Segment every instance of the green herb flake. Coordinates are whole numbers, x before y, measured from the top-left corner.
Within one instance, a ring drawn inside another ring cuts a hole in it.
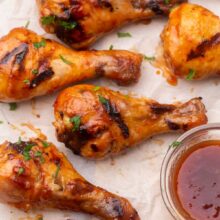
[[[74,123],[73,131],[78,131],[80,127],[81,121],[81,117],[80,116],[76,116],[72,118],[71,117],[70,121],[73,125]]]
[[[66,30],[70,30],[74,29],[77,25],[77,22],[73,21],[72,22],[64,21],[60,21],[58,22],[60,26],[61,26]]]
[[[3,124],[5,122],[1,121],[0,120],[0,124]]]
[[[194,78],[196,73],[195,70],[191,69],[190,68],[189,73],[186,78],[186,80],[190,80],[189,81],[193,80],[193,78]]]
[[[112,45],[110,45],[109,50],[113,50],[114,46]]]
[[[46,40],[45,39],[41,39],[43,40],[39,42],[34,42],[33,44],[36,49],[38,49],[42,47],[45,47],[46,45]]]
[[[38,151],[36,152],[35,153],[35,157],[41,157],[42,156],[42,152]]]
[[[37,75],[38,73],[38,69],[33,69],[32,72],[32,74]]]
[[[17,103],[9,103],[10,109],[10,111],[14,111],[18,108]]]
[[[30,152],[33,146],[35,146],[35,144],[27,144],[24,149],[23,154],[25,161],[29,161],[31,159]]]
[[[107,104],[108,102],[108,100],[102,96],[99,95],[99,101],[103,104]]]
[[[169,9],[169,12],[171,12],[179,6],[175,5]]]
[[[175,148],[181,145],[181,142],[175,141],[170,145],[170,147]]]
[[[72,62],[71,62],[65,58],[63,57],[65,56],[60,55],[60,59],[65,63],[69,65],[72,65]]]
[[[45,162],[45,160],[43,156],[40,158],[40,162],[43,163]]]
[[[28,20],[25,25],[24,27],[27,28],[29,27],[30,21]]]
[[[129,95],[127,94],[128,95],[124,95],[126,99],[129,99]]]
[[[35,156],[34,154],[35,158],[40,158],[40,162],[43,163],[45,162],[45,159],[44,159],[41,151],[37,151],[36,153],[35,151]]]
[[[164,2],[166,5],[170,4],[170,0],[164,0]]]
[[[28,85],[30,85],[30,80],[28,79],[26,79],[22,81],[24,82],[24,83]]]
[[[95,91],[101,90],[100,89],[101,87],[100,86],[96,86],[92,89]]]
[[[23,154],[25,161],[29,161],[31,158],[29,152],[25,151],[24,153],[23,151]]]
[[[126,32],[118,32],[117,35],[119,38],[129,37],[133,37],[132,36],[130,33]]]
[[[18,170],[18,176],[19,176],[24,173],[25,169],[22,167],[21,166]]]
[[[50,145],[48,142],[44,141],[42,141],[43,147],[46,148]]]
[[[17,143],[18,144],[20,145],[22,142],[21,136],[20,138],[19,136]]]
[[[151,61],[155,61],[156,58],[153,56],[148,56],[144,55],[144,60]]]
[[[57,168],[54,176],[55,180],[57,178],[61,167],[60,162],[57,166]]]
[[[48,25],[56,23],[55,22],[55,16],[53,15],[48,15],[50,16],[45,16],[41,18],[41,23],[44,25]]]

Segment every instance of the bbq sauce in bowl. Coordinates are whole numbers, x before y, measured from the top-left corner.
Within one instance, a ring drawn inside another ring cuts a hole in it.
[[[205,141],[195,145],[189,149],[176,161],[176,165],[174,171],[173,179],[174,193],[179,205],[180,212],[184,212],[185,219],[202,220],[220,220],[220,141],[213,141]]]

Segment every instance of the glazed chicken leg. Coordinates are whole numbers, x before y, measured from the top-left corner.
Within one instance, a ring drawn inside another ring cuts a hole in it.
[[[62,40],[74,48],[85,48],[89,46],[104,34],[126,23],[139,20],[150,19],[158,15],[167,15],[172,7],[188,0],[171,0],[167,1],[163,0],[71,0],[73,1],[65,0],[37,0],[40,12],[42,26],[48,33],[55,33]]]
[[[127,200],[104,190],[89,183],[82,177],[77,172],[63,154],[58,151],[54,145],[38,138],[36,139],[31,139],[27,142],[19,140],[17,143],[4,142],[0,147],[0,201],[8,203],[20,209],[27,211],[32,208],[54,208],[77,211],[95,215],[104,220],[139,220],[138,214]]]
[[[216,74],[220,74],[220,63],[219,59],[220,55],[220,18],[218,17],[208,10],[200,6],[192,4],[184,4],[173,10],[170,16],[169,21],[161,36],[163,45],[164,54],[164,58],[166,62],[166,66],[169,68],[167,77],[171,79],[177,77],[184,78],[190,80],[202,79]]]
[[[13,101],[19,101],[50,93],[71,83],[75,83],[84,80],[102,76],[113,80],[122,85],[127,85],[131,83],[137,82],[140,75],[140,68],[142,60],[142,56],[138,54],[126,51],[118,51],[114,50],[110,51],[85,51],[77,52],[67,48],[56,42],[51,40],[47,40],[31,31],[24,28],[15,28],[7,36],[3,37],[0,41],[0,101],[6,102]]]
[[[79,85],[65,90],[59,95],[55,103],[55,124],[58,140],[65,143],[66,147],[70,148],[75,153],[84,157],[93,159],[102,158],[111,154],[116,154],[156,134],[174,131],[184,130],[184,131],[207,122],[207,118],[205,114],[205,108],[200,98],[193,99],[185,103],[181,103],[170,105],[164,104],[160,104],[152,100],[140,98],[135,98],[104,88],[96,87],[88,85]]]

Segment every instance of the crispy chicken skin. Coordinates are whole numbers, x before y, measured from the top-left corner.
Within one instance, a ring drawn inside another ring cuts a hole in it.
[[[91,0],[37,0],[40,12],[40,20],[43,27],[47,32],[56,34],[58,38],[59,38],[74,48],[80,49],[88,47],[104,34],[127,23],[139,20],[150,19],[158,15],[167,15],[172,7],[188,0],[170,0],[167,4],[165,0]]]
[[[153,100],[142,98],[136,98],[113,91],[103,87],[97,87],[90,85],[78,85],[64,90],[58,97],[54,105],[55,119],[54,125],[55,125],[58,140],[65,143],[66,147],[70,148],[74,153],[87,158],[95,159],[102,158],[109,155],[118,153],[127,148],[131,147],[145,139],[157,134],[174,131],[187,130],[199,125],[207,123],[206,111],[204,106],[201,101],[201,98],[195,98],[185,103],[171,104],[173,105],[161,104]]]
[[[169,21],[161,36],[166,64],[170,70],[171,76],[182,78],[196,79],[202,79],[215,74],[220,74],[220,64],[219,60],[220,54],[220,19],[210,11],[200,6],[192,4],[182,4],[179,8],[174,9],[170,15]]]
[[[69,84],[101,76],[111,79],[121,85],[127,85],[138,81],[140,74],[140,68],[143,56],[132,52],[115,50],[109,51],[73,51],[52,40],[47,40],[31,31],[24,28],[15,28],[8,35],[0,39],[0,101],[6,102],[26,100],[38,96],[48,94]]]
[[[33,208],[57,208],[63,210],[71,210],[95,215],[105,220],[138,220],[140,219],[136,211],[127,200],[104,190],[89,183],[81,176],[76,171],[64,155],[65,154],[60,153],[54,145],[38,138],[33,138],[26,142],[19,140],[19,142],[15,143],[6,142],[0,145],[0,202],[8,203],[20,209],[27,211]]]

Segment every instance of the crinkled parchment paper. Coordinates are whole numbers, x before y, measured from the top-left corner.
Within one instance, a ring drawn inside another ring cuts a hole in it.
[[[60,143],[56,142],[54,127],[52,126],[53,116],[53,103],[57,94],[51,96],[38,98],[34,101],[19,103],[17,111],[9,111],[9,104],[0,104],[0,121],[4,122],[0,127],[0,142],[6,140],[16,141],[19,136],[26,138],[35,135],[22,125],[22,123],[30,123],[41,129],[48,137],[50,141],[54,142],[68,157],[80,173],[87,179],[94,184],[98,185],[112,192],[128,198],[139,213],[142,220],[170,220],[172,219],[164,205],[160,193],[159,180],[161,163],[169,145],[179,135],[163,135],[157,136],[147,141],[130,151],[113,159],[109,159],[102,161],[88,161],[74,155]],[[145,60],[142,69],[142,76],[138,84],[131,87],[119,87],[112,83],[106,80],[89,81],[98,85],[104,85],[125,92],[132,92],[140,96],[146,96],[165,103],[176,101],[185,101],[193,97],[199,96],[203,97],[208,110],[209,122],[216,122],[220,121],[220,79],[216,78],[197,82],[181,82],[175,87],[169,85],[161,75],[156,74],[156,70]],[[166,22],[166,19],[157,19],[148,24],[135,24],[124,27],[121,31],[130,32],[133,38],[118,38],[115,31],[98,42],[93,48],[100,49],[108,49],[110,45],[114,45],[114,49],[126,49],[140,52],[150,56],[155,55],[155,49],[160,40],[159,36]],[[0,36],[7,34],[10,29],[20,26],[24,26],[28,20],[30,22],[29,28],[46,37],[54,37],[45,33],[38,23],[38,15],[35,0],[0,0]],[[39,211],[35,211],[28,214],[21,212],[9,206],[1,204],[0,207],[0,220],[16,220],[28,216],[34,216],[38,214],[43,214],[45,220],[90,220],[95,218],[87,215],[53,210]],[[196,0],[192,3],[197,3],[205,6],[220,15],[220,0]],[[36,117],[39,113],[40,118]]]

